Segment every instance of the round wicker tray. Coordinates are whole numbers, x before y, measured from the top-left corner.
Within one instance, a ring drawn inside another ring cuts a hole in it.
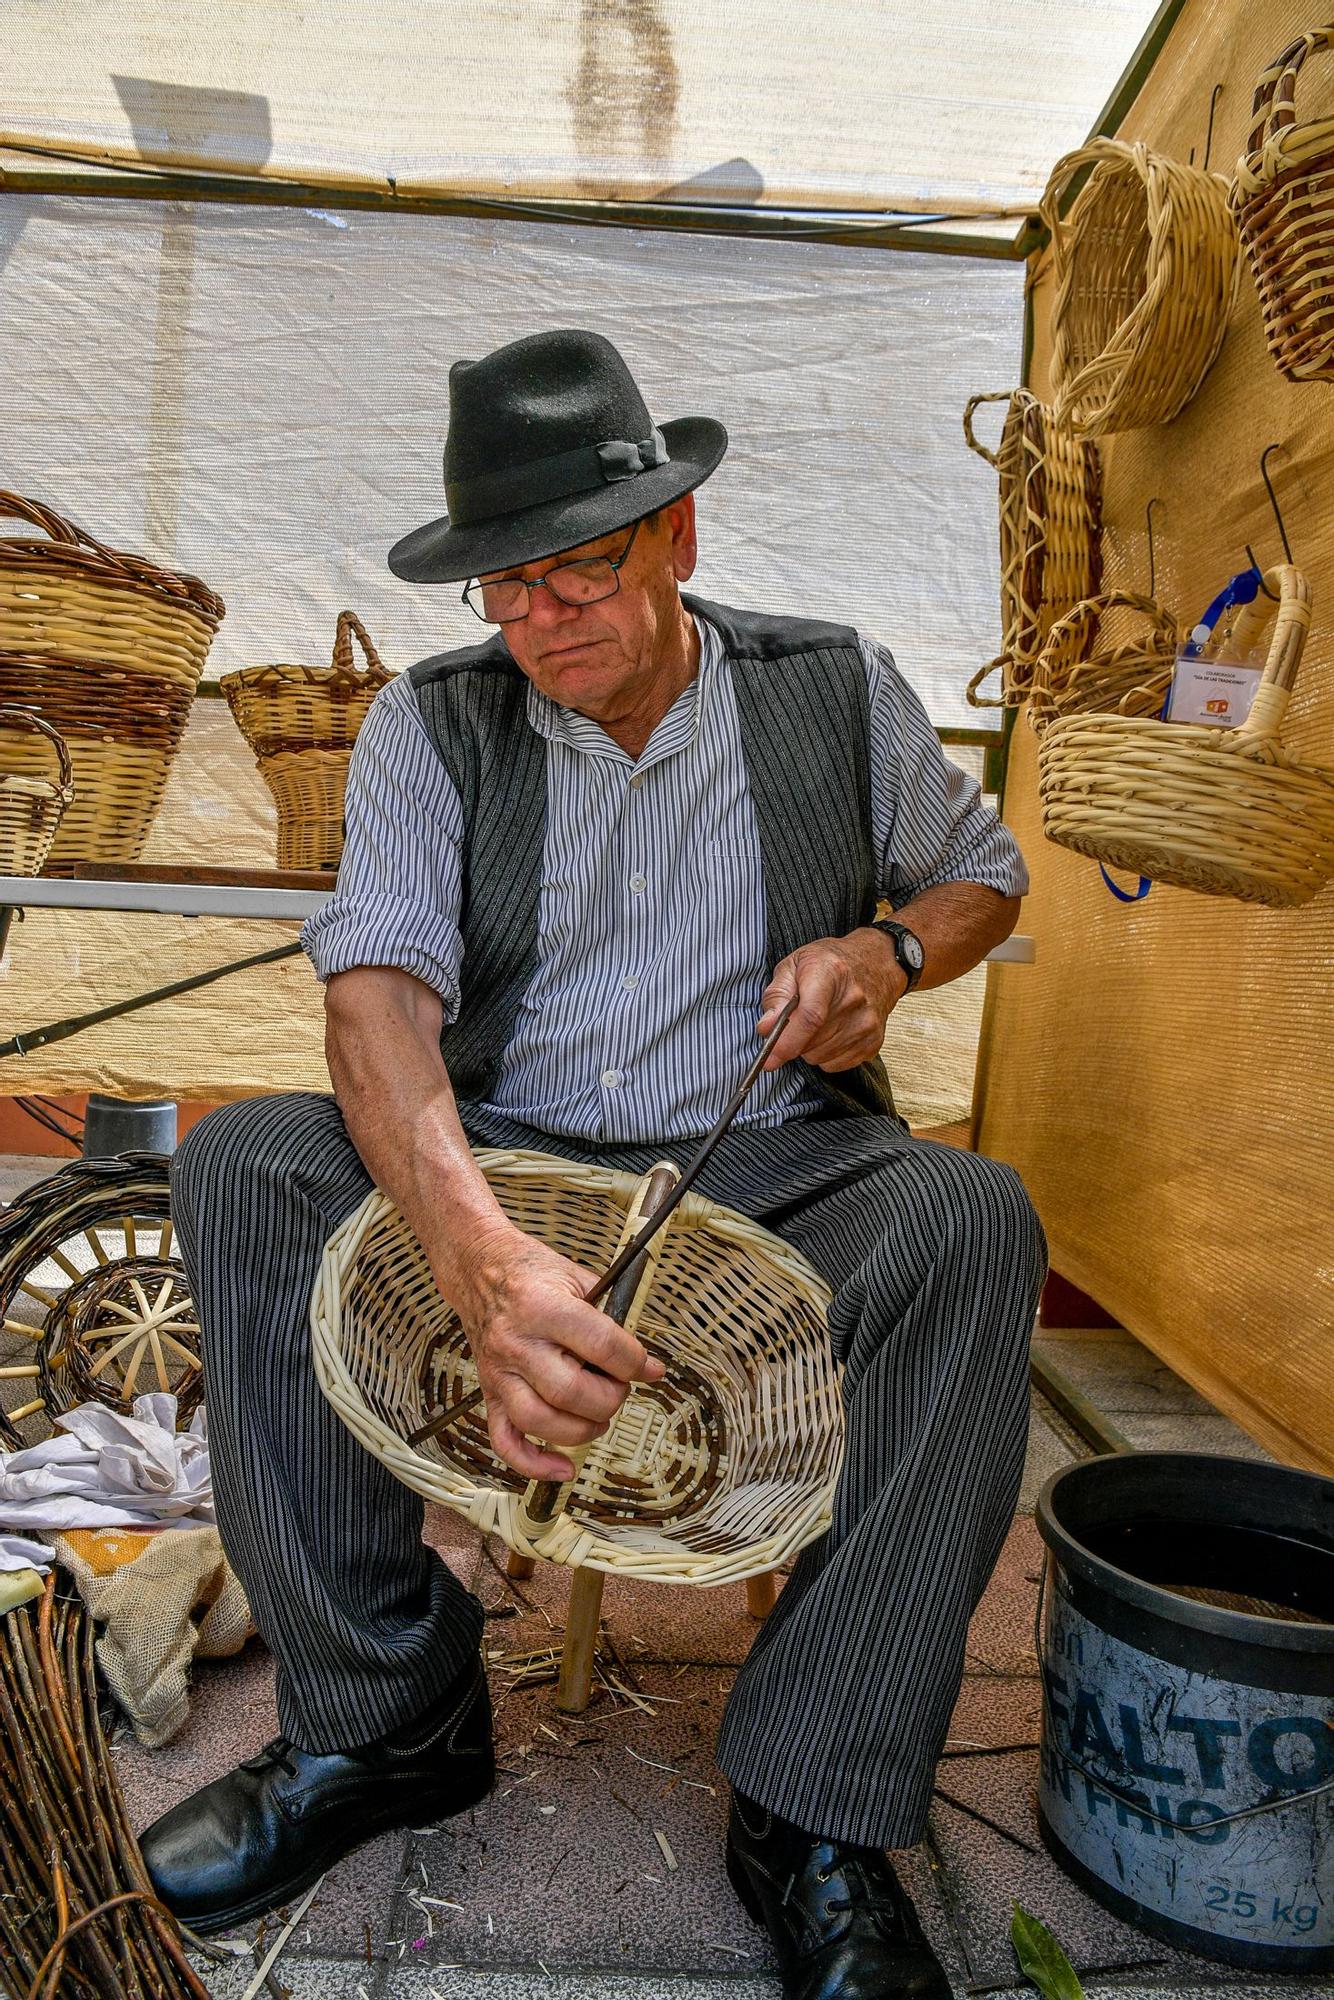
[[[524,1506],[526,1482],[496,1458],[480,1407],[415,1449],[404,1440],[430,1416],[476,1389],[477,1380],[459,1320],[441,1298],[418,1242],[387,1197],[375,1192],[329,1241],[311,1303],[313,1354],[320,1387],[359,1441],[410,1487],[502,1537],[518,1555],[663,1580],[715,1585],[763,1574],[789,1558],[828,1527],[843,1438],[839,1377],[824,1328],[829,1289],[797,1252],[750,1221],[695,1194],[685,1196],[662,1235],[659,1261],[637,1321],[638,1336],[668,1364],[662,1383],[635,1386],[607,1432],[590,1447],[561,1511],[534,1533]],[[631,1176],[533,1153],[481,1150],[475,1156],[505,1210],[521,1228],[595,1271],[609,1262],[640,1184]]]

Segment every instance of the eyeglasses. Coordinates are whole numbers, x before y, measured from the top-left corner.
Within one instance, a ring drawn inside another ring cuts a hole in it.
[[[515,622],[528,616],[532,590],[545,586],[559,601],[571,605],[587,605],[609,597],[619,591],[619,572],[628,557],[641,522],[637,521],[621,554],[615,558],[596,556],[556,565],[544,575],[530,582],[520,577],[506,577],[490,582],[471,581],[462,592],[462,601],[483,621],[498,624]]]

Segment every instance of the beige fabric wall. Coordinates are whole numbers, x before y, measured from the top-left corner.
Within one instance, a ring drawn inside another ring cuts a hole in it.
[[[1034,739],[1023,720],[1014,733],[1006,812],[1022,842],[1035,880],[1022,922],[1038,938],[1038,967],[993,975],[978,1104],[978,1143],[1021,1169],[1051,1237],[1053,1263],[1265,1444],[1294,1463],[1334,1471],[1334,1064],[1334,890],[1300,912],[1272,912],[1156,886],[1144,903],[1122,907],[1105,890],[1094,865],[1042,841],[1036,808]],[[1104,446],[1107,585],[1147,588],[1146,504],[1153,496],[1159,594],[1190,624],[1253,545],[1264,564],[1282,557],[1259,475],[1260,453],[1275,439],[1285,447],[1269,460],[1295,556],[1314,588],[1314,622],[1285,740],[1302,758],[1334,764],[1334,385],[1291,386],[1273,368],[1262,339],[1257,300],[1247,272],[1222,353],[1199,394],[1172,425],[1111,438]],[[1211,166],[1230,173],[1245,136],[1255,75],[1314,17],[1298,0],[1191,0],[1123,130],[1179,158],[1202,157],[1212,88],[1220,81]],[[1334,61],[1303,73],[1300,114],[1334,112]],[[1034,298],[1037,332],[1033,387],[1044,390],[1051,284],[1040,275]]]

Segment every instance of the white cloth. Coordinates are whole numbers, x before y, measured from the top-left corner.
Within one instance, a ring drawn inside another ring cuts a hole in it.
[[[131,1417],[95,1403],[86,1403],[56,1419],[60,1433],[34,1447],[0,1455],[0,1530],[153,1525],[163,1521],[186,1527],[215,1522],[204,1411],[198,1410],[187,1433],[175,1432],[176,1398],[158,1391],[135,1399]]]
[[[8,1574],[30,1569],[41,1575],[45,1574],[55,1559],[55,1551],[43,1543],[17,1535],[0,1534],[0,1575]]]

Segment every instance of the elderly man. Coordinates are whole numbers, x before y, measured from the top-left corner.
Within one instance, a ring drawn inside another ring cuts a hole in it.
[[[477,1804],[492,1785],[493,1753],[478,1604],[422,1540],[422,1504],[357,1445],[321,1397],[308,1356],[306,1308],[323,1241],[376,1183],[399,1204],[469,1338],[496,1451],[523,1476],[555,1480],[659,1361],[585,1299],[593,1276],[521,1233],[497,1205],[469,1145],[521,1146],[642,1171],[663,1153],[686,1158],[793,992],[798,1006],[700,1188],[788,1238],[830,1281],[829,1337],[843,1365],[848,1444],[830,1531],[803,1555],[735,1682],[717,1754],[733,1788],[726,1866],[744,1906],[771,1934],[792,1997],[949,1993],[884,1850],[917,1842],[962,1667],[966,1625],[1005,1538],[1025,1450],[1027,1340],[1045,1264],[1042,1231],[1011,1169],[909,1136],[878,1055],[889,1011],[910,992],[958,977],[1010,932],[1027,878],[1012,840],[941,751],[919,703],[885,651],[841,625],[727,609],[680,595],[697,561],[693,491],[722,460],[727,434],[707,417],[654,425],[621,355],[598,335],[568,331],[531,336],[451,371],[445,517],[407,536],[390,554],[395,574],[424,584],[471,578],[463,598],[496,632],[482,644],[427,659],[380,693],[362,730],[350,775],[338,892],[305,933],[325,994],[332,1096],[252,1100],[212,1114],[177,1153],[173,1206],[204,1328],[215,1485],[224,1541],[277,1663],[281,1738],[158,1820],[142,1844],[159,1891],[198,1930],[227,1926],[290,1899],[338,1857],[385,1827],[429,1823]]]

